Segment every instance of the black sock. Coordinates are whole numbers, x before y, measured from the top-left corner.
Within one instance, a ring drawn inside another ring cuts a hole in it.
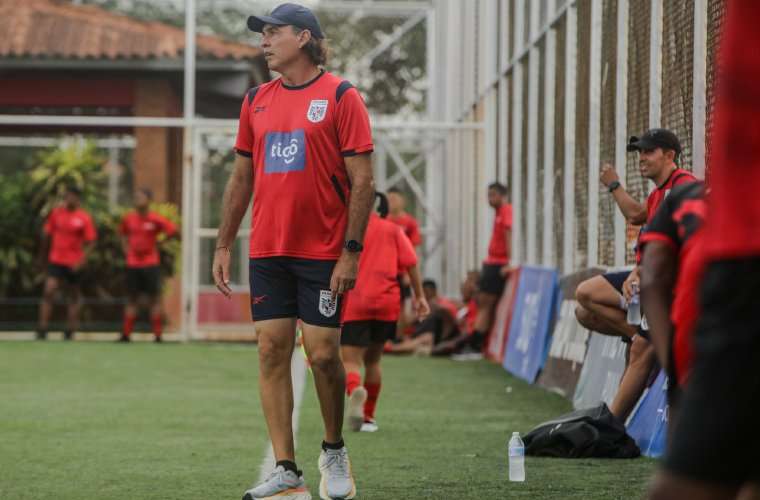
[[[294,461],[286,460],[281,460],[276,462],[276,466],[282,466],[286,471],[290,471],[296,474],[296,475],[300,475],[301,473],[302,472],[297,469],[297,465]]]
[[[326,451],[326,450],[330,449],[331,450],[338,450],[344,447],[345,445],[343,439],[342,439],[336,443],[328,443],[325,441],[322,442],[322,449]]]

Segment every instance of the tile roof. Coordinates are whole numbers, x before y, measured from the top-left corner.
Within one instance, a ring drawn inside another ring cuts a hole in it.
[[[111,12],[96,6],[76,5],[67,0],[0,0],[0,53],[0,57],[72,59],[157,59],[182,57],[185,43],[183,30],[163,23],[143,21]],[[217,36],[197,35],[196,55],[201,59],[219,59],[242,60],[252,59],[260,54],[260,49],[249,45],[227,41]]]

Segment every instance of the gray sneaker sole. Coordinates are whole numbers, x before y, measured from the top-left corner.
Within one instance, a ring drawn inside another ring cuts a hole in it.
[[[312,496],[308,491],[304,491],[300,489],[294,490],[287,490],[277,494],[265,497],[254,497],[250,492],[246,492],[242,500],[312,500]]]

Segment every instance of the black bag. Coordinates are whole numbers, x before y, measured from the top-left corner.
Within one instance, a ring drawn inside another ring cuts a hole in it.
[[[635,458],[640,456],[640,451],[634,440],[626,432],[625,426],[612,415],[606,404],[603,403],[597,407],[575,411],[539,425],[523,437],[526,455],[566,458]]]

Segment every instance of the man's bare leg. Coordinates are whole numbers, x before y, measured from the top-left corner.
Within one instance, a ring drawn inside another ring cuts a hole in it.
[[[636,329],[626,322],[626,312],[619,308],[623,296],[601,275],[589,279],[581,283],[576,290],[576,298],[578,302],[584,309],[593,314],[597,321],[608,326],[601,333],[615,331],[616,335],[631,338],[636,334]]]
[[[499,297],[490,293],[480,292],[477,298],[477,310],[476,319],[474,325],[474,330],[486,334],[489,332],[492,325],[494,313],[494,309]]]
[[[633,338],[630,350],[630,359],[622,378],[616,395],[611,405],[610,412],[622,421],[625,421],[643,393],[651,371],[656,361],[655,351],[651,343],[642,337],[638,335]]]
[[[344,409],[345,371],[340,356],[340,329],[334,328],[321,327],[303,323],[303,334],[304,344],[315,379],[315,384],[325,427],[325,443],[338,443],[342,438],[342,430]]]
[[[380,343],[373,343],[365,350],[364,355],[365,377],[365,384],[380,384],[382,380],[382,371],[380,362],[382,358],[384,345]]]
[[[254,322],[258,340],[259,367],[260,377],[259,387],[261,401],[276,461],[287,460],[295,462],[295,457],[292,421],[294,403],[291,372],[291,360],[295,339],[295,318],[286,318]]]
[[[39,338],[44,338],[44,334],[46,334],[49,326],[49,322],[52,315],[53,307],[53,302],[56,290],[59,288],[59,281],[54,277],[48,276],[45,281],[42,299],[40,305],[38,323],[38,334]]]
[[[81,292],[78,285],[71,285],[69,288],[69,298],[67,313],[67,331],[71,334],[79,329],[79,324],[81,305]]]

